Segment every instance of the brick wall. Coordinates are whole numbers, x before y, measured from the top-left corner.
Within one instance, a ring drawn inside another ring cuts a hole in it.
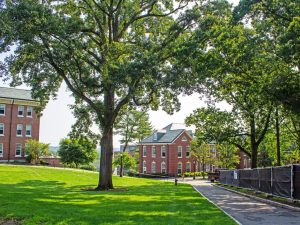
[[[6,104],[5,111],[5,115],[0,117],[0,123],[4,123],[5,128],[4,132],[4,136],[0,136],[0,143],[3,143],[3,156],[0,160],[3,161],[11,160],[14,161],[25,161],[25,150],[24,148],[26,140],[30,139],[34,139],[39,140],[40,119],[33,109],[32,117],[27,117],[26,114],[28,106],[24,105],[23,117],[18,117],[18,105]],[[21,157],[16,157],[15,150],[16,152],[16,145],[17,143],[22,145]],[[18,123],[23,125],[22,133],[22,137],[17,137],[17,127]],[[26,134],[26,125],[31,125],[31,137],[26,137],[25,132]]]
[[[143,171],[143,161],[146,160],[147,173],[151,173],[151,166],[152,162],[156,162],[156,173],[161,173],[161,163],[164,162],[166,163],[167,174],[171,176],[177,175],[178,163],[181,162],[182,164],[182,172],[186,172],[186,162],[190,162],[190,170],[194,172],[193,161],[192,157],[186,157],[186,152],[187,146],[190,146],[191,137],[185,132],[181,133],[173,143],[165,144],[161,144],[157,143],[141,145],[139,147],[140,153],[140,157],[139,172],[142,173]],[[161,146],[166,146],[166,157],[164,158],[161,157]],[[182,146],[182,157],[178,159],[178,146]],[[155,146],[156,150],[156,157],[152,157],[152,146]],[[143,157],[143,146],[146,146],[147,150],[147,154],[146,157]],[[182,140],[184,136],[186,140]]]

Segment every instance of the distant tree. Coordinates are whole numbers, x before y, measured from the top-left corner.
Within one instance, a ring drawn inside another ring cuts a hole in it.
[[[237,164],[238,164],[240,159],[237,153],[238,148],[233,145],[229,144],[218,144],[216,148],[217,152],[217,160],[216,158],[215,164],[219,166],[221,168],[231,169],[235,169]]]
[[[27,158],[28,162],[34,164],[38,164],[40,161],[40,157],[50,155],[49,148],[49,144],[45,144],[33,139],[31,139],[26,141],[25,148],[26,154],[28,155]]]
[[[191,154],[193,158],[194,156],[199,163],[200,161],[200,163],[202,167],[202,175],[204,179],[205,175],[204,173],[205,171],[205,166],[208,162],[210,164],[214,163],[215,159],[210,147],[200,138],[197,137],[193,139],[190,144],[191,144]]]
[[[83,138],[75,139],[69,139],[65,138],[60,141],[60,147],[58,153],[61,158],[62,163],[69,165],[75,164],[76,169],[77,168],[81,165],[88,164],[92,162],[96,159],[97,154],[96,149],[96,145],[92,141],[85,137],[81,137]]]
[[[152,127],[149,121],[149,116],[147,112],[143,111],[139,111],[135,109],[131,108],[127,108],[123,110],[123,112],[117,120],[117,124],[115,126],[115,133],[121,135],[121,138],[120,143],[123,144],[123,148],[121,150],[122,153],[124,153],[129,143],[136,142],[134,141],[139,141],[145,137],[151,134],[152,130]],[[123,154],[120,154],[120,177],[124,176],[123,175],[123,165],[122,161],[123,157]]]
[[[122,167],[120,166],[122,166],[124,170],[135,169],[136,167],[136,162],[135,158],[131,156],[128,152],[123,152],[121,153],[116,157],[114,161],[114,165]]]

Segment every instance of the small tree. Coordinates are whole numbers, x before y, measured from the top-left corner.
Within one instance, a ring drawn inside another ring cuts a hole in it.
[[[121,139],[120,142],[124,145],[120,152],[124,153],[130,142],[133,142],[137,140],[140,141],[146,137],[146,136],[150,135],[152,131],[152,127],[149,121],[149,116],[147,112],[143,111],[139,111],[132,108],[126,108],[119,118],[117,119],[119,119],[116,126],[115,125],[116,132],[114,133],[121,135]],[[123,165],[122,160],[123,154],[120,154],[120,177],[124,176],[123,175]]]
[[[32,164],[38,164],[40,160],[40,157],[49,155],[50,154],[49,149],[49,144],[45,144],[33,139],[31,139],[26,141],[25,150],[26,154],[28,155],[27,158],[28,162]]]
[[[196,137],[195,139],[191,141],[191,154],[201,163],[202,167],[202,175],[204,179],[205,177],[204,173],[205,169],[205,164],[208,163],[213,163],[214,159],[211,150],[208,146],[208,145],[204,143],[201,139]]]
[[[217,145],[217,152],[218,156],[216,162],[216,163],[219,167],[228,169],[232,169],[236,168],[236,164],[238,164],[240,159],[239,160],[239,156],[237,154],[237,150],[238,150],[235,146],[228,144],[221,144]]]
[[[135,158],[131,156],[128,152],[124,152],[120,154],[119,154],[114,161],[114,165],[116,166],[120,166],[120,169],[122,165],[123,167],[123,169],[127,170],[131,169],[135,169],[136,167],[136,162]],[[121,174],[121,169],[120,172]]]
[[[77,169],[79,165],[84,164],[88,164],[92,162],[96,159],[97,154],[96,149],[96,144],[92,142],[92,141],[85,137],[81,137],[83,138],[75,139],[68,139],[66,138],[60,141],[60,148],[58,152],[61,159],[62,163],[69,165],[75,164],[75,166]]]

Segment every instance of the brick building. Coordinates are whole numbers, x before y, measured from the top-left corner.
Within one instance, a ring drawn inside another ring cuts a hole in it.
[[[24,147],[27,139],[34,139],[39,140],[39,132],[40,120],[39,116],[35,113],[34,108],[38,106],[38,102],[34,101],[31,96],[31,91],[11,88],[0,87],[0,162],[25,161],[25,154]]]
[[[150,173],[154,174],[156,173],[167,174],[171,176],[175,176],[182,173],[187,172],[192,172],[196,169],[197,172],[199,167],[194,165],[194,162],[190,152],[190,142],[192,139],[192,131],[186,130],[183,124],[177,124],[173,123],[165,127],[161,130],[157,130],[150,136],[146,138],[139,143],[140,156],[139,171],[141,173]]]

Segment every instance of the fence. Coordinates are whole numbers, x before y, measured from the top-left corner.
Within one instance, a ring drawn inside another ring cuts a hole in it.
[[[300,165],[291,165],[287,166],[280,167],[260,168],[255,169],[233,170],[220,170],[220,183],[238,187],[248,188],[256,190],[278,196],[294,199],[300,200]]]

